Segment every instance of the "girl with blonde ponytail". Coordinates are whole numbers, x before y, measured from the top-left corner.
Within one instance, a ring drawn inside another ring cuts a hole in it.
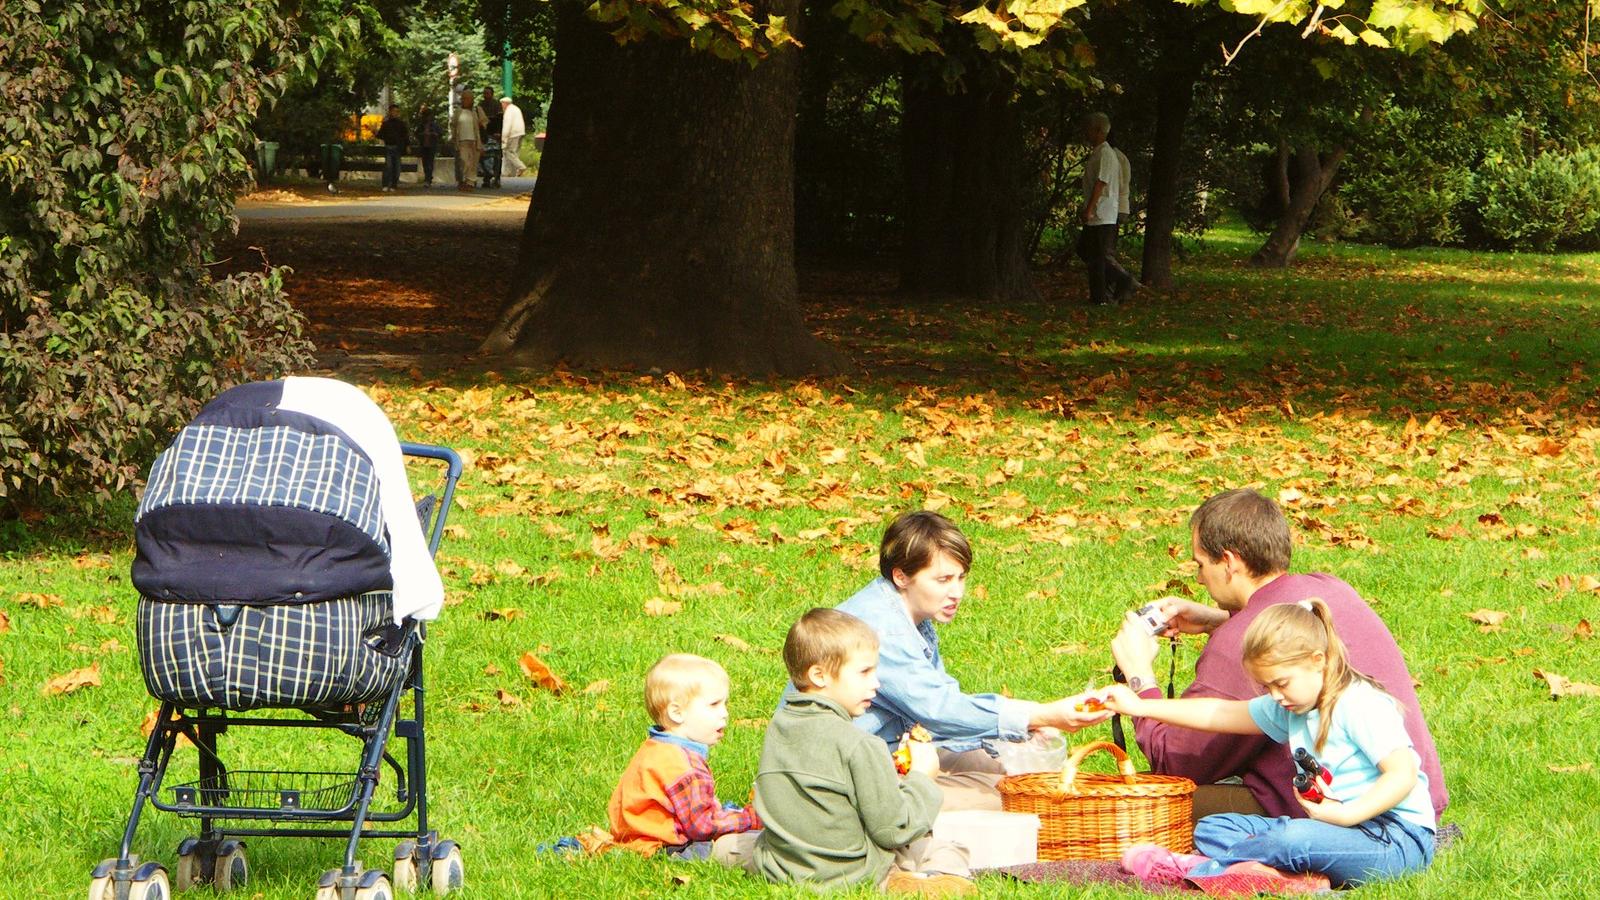
[[[1113,711],[1213,733],[1265,734],[1291,752],[1306,751],[1332,776],[1319,799],[1298,798],[1308,818],[1268,817],[1231,813],[1205,817],[1196,824],[1194,839],[1201,858],[1173,856],[1170,862],[1192,879],[1220,874],[1231,865],[1260,862],[1286,872],[1321,873],[1338,886],[1351,886],[1421,870],[1432,862],[1436,821],[1420,759],[1405,728],[1399,704],[1372,679],[1350,667],[1346,648],[1335,631],[1328,608],[1320,599],[1270,606],[1252,621],[1243,639],[1243,665],[1267,693],[1247,701],[1206,698],[1143,699],[1121,684],[1107,688],[1103,703]]]

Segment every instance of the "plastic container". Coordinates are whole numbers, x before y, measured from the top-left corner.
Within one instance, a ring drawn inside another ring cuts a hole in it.
[[[1038,838],[1041,826],[1041,819],[1034,814],[988,810],[952,810],[940,813],[935,820],[932,831],[934,837],[960,843],[968,849],[971,868],[977,869],[1036,863],[1038,859]]]
[[[996,741],[991,745],[1007,775],[1018,775],[1045,772],[1060,772],[1067,758],[1068,744],[1065,736],[1058,734],[1047,738],[1036,734],[1028,740],[1020,742]]]

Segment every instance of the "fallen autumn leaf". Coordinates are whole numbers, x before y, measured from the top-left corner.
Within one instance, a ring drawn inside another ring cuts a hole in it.
[[[553,693],[558,695],[564,692],[567,686],[539,657],[530,652],[526,652],[519,658],[519,665],[528,678]]]

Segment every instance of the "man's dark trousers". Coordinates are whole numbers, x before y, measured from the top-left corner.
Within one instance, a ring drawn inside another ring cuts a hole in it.
[[[1134,278],[1115,260],[1115,247],[1117,239],[1118,226],[1114,223],[1102,225],[1084,225],[1077,246],[1078,254],[1086,266],[1092,304],[1106,304],[1115,302],[1115,296],[1123,293],[1133,284]]]

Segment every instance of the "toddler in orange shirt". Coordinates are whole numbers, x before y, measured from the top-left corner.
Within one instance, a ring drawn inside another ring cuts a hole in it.
[[[722,739],[728,717],[729,678],[721,666],[708,658],[682,653],[668,655],[656,663],[646,676],[645,697],[649,713],[655,724],[623,773],[607,807],[611,833],[617,843],[642,854],[666,853],[677,859],[712,859],[727,865],[740,865],[748,855],[761,824],[754,810],[718,802],[707,760],[708,749]]]

